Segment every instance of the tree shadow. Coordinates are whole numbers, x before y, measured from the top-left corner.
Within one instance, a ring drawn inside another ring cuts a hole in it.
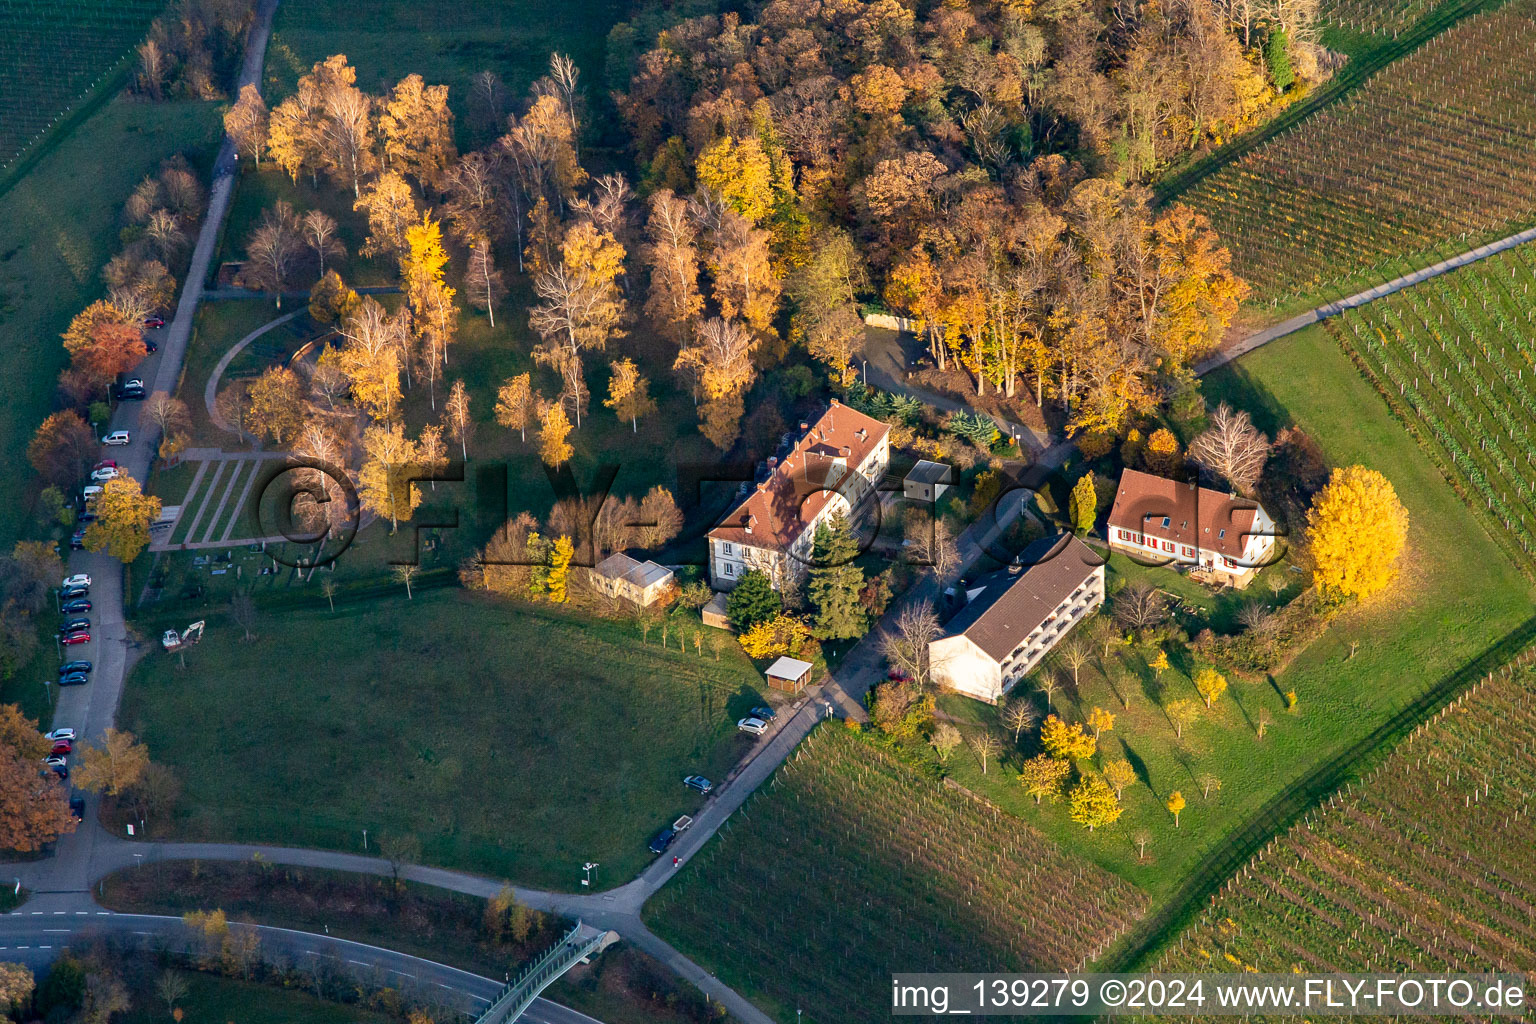
[[[1143,758],[1127,743],[1122,738],[1121,745],[1125,759],[1132,767],[1139,779],[1160,802],[1163,798],[1152,784],[1149,770]]]
[[[1257,729],[1255,721],[1248,711],[1241,698],[1239,690],[1235,687],[1229,687],[1228,692],[1231,696],[1233,702],[1238,708],[1244,720],[1250,729],[1256,732]]]

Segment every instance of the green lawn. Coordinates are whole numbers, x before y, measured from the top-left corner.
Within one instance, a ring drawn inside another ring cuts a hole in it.
[[[317,591],[310,605],[264,612],[248,645],[237,626],[211,615],[209,633],[181,670],[173,657],[152,653],[139,664],[127,688],[119,723],[144,737],[155,757],[175,767],[186,788],[171,832],[189,838],[260,841],[361,851],[364,828],[375,851],[381,837],[407,832],[420,836],[426,861],[558,888],[575,888],[583,860],[601,861],[605,884],[628,879],[650,859],[644,842],[657,828],[700,804],[680,780],[693,771],[719,778],[735,763],[745,742],[730,724],[759,698],[756,675],[740,652],[727,648],[718,662],[707,645],[702,658],[643,644],[637,627],[483,600],[454,589],[340,604],[332,615]],[[147,636],[173,623],[141,622]]]
[[[12,456],[0,470],[0,491],[9,497],[0,506],[0,545],[6,549],[24,531],[35,491],[32,470],[21,456],[34,428],[54,407],[54,380],[66,357],[58,336],[73,315],[104,291],[98,273],[116,250],[119,209],[139,180],[165,158],[181,150],[200,163],[216,141],[217,111],[215,104],[178,102],[162,104],[110,103],[69,136],[10,191],[0,197],[0,332],[7,340],[6,380],[19,383],[0,405],[0,447]]]
[[[187,1024],[383,1024],[393,1019],[386,1015],[356,1006],[321,1000],[299,991],[255,983],[189,970],[179,971],[187,984],[187,995],[177,1002]],[[119,1024],[162,1024],[170,1018],[155,986],[160,974],[159,970],[144,970],[130,989],[132,1005],[128,1012],[113,1018]]]
[[[1126,652],[1129,671],[1112,687],[1095,662],[1083,669],[1079,691],[1056,694],[1055,706],[1077,722],[1096,704],[1119,715],[1115,730],[1102,738],[1100,757],[1127,757],[1146,780],[1126,791],[1124,816],[1114,826],[1091,834],[1067,819],[1065,805],[1036,807],[1017,782],[1013,764],[984,776],[969,749],[958,750],[947,767],[951,776],[1157,896],[1166,896],[1279,791],[1356,742],[1447,674],[1472,659],[1530,616],[1531,590],[1325,332],[1315,328],[1264,348],[1205,380],[1207,395],[1253,411],[1261,430],[1297,423],[1316,439],[1333,464],[1363,463],[1387,474],[1413,518],[1402,580],[1396,592],[1371,606],[1349,610],[1271,682],[1233,682],[1211,712],[1178,740],[1160,705],[1166,700],[1199,699],[1190,680],[1201,664],[1178,654],[1160,680],[1145,666],[1150,651]],[[1200,587],[1174,573],[1111,559],[1111,579],[1140,576],[1198,605]],[[993,708],[953,696],[940,703],[971,734],[985,727],[1004,733]],[[1231,597],[1205,598],[1215,628],[1234,613]],[[1174,788],[1189,802],[1177,830],[1162,803]],[[1221,790],[1203,799],[1198,780],[1207,773],[1221,779]],[[1153,837],[1140,861],[1132,837],[1143,828]],[[1262,708],[1274,718],[1263,741],[1257,737],[1256,721]],[[1293,689],[1299,696],[1295,713],[1285,711],[1282,693]],[[1245,597],[1271,598],[1262,582]],[[1015,760],[1036,752],[1027,737]]]

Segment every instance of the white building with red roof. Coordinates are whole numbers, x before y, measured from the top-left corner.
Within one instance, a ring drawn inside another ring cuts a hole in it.
[[[1276,546],[1274,522],[1258,503],[1234,495],[1129,469],[1122,473],[1107,528],[1109,547],[1142,561],[1190,567],[1197,574],[1214,582],[1244,588],[1268,561]]]
[[[731,590],[744,573],[756,568],[766,573],[776,588],[805,577],[810,567],[812,544],[817,527],[841,513],[853,520],[874,502],[877,485],[889,467],[889,426],[834,400],[816,423],[802,423],[799,435],[783,459],[769,459],[767,477],[757,482],[736,506],[708,535],[711,583],[718,590]]]

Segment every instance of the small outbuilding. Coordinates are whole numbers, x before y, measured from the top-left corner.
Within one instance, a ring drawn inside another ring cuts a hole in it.
[[[593,568],[593,579],[596,589],[614,598],[628,601],[642,607],[648,606],[661,598],[672,584],[674,576],[672,570],[652,561],[640,562],[623,553],[615,553]]]
[[[767,669],[765,673],[768,685],[772,688],[793,694],[799,694],[807,685],[813,664],[784,656],[779,658]]]
[[[704,625],[734,632],[728,613],[727,604],[727,593],[717,591],[701,609],[701,618]]]
[[[904,497],[911,500],[935,503],[945,490],[951,486],[952,476],[951,466],[945,464],[921,459],[904,478]]]

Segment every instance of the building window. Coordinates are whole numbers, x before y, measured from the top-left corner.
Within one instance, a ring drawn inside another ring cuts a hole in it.
[[[722,544],[723,548],[723,554],[727,555],[731,555],[733,552],[731,543],[726,542]]]
[[[1171,524],[1171,520],[1169,516],[1162,517],[1162,528],[1169,528]]]
[[[734,566],[730,563],[724,563],[724,575],[728,577],[734,576]]]
[[[1192,547],[1184,546],[1182,552],[1185,557],[1191,557],[1194,555],[1194,551]]]
[[[1224,539],[1226,531],[1223,527],[1218,534],[1218,539]]]

